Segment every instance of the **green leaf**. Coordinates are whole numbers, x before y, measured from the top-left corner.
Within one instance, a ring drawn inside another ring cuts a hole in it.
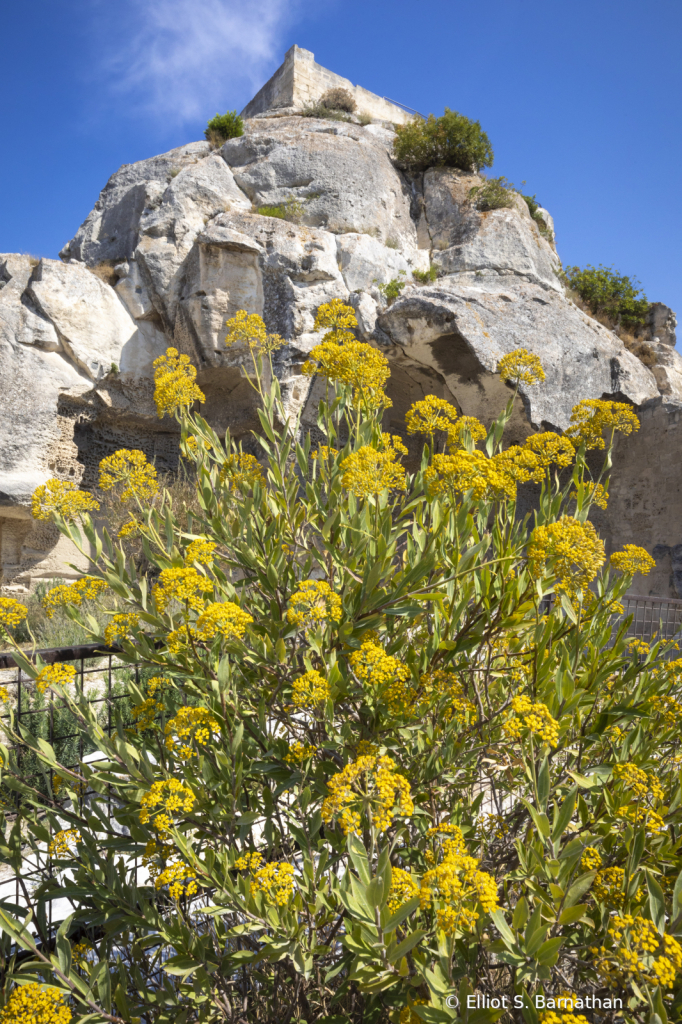
[[[572,817],[574,812],[577,795],[577,787],[574,787],[569,793],[561,805],[558,814],[555,806],[555,818],[551,836],[552,842],[556,842],[564,832]]]
[[[390,933],[420,907],[420,897],[416,896],[404,904],[390,917],[386,921],[382,929],[385,935]]]
[[[673,892],[672,903],[672,916],[674,920],[679,916],[682,910],[682,870],[676,880]]]
[[[578,904],[567,908],[561,913],[559,920],[559,924],[563,926],[571,924],[579,920],[588,908],[588,904]]]
[[[541,808],[546,812],[547,802],[549,797],[550,785],[549,766],[547,756],[543,760],[538,773],[538,797]]]
[[[529,914],[529,907],[526,897],[522,897],[518,901],[515,907],[513,916],[512,925],[514,931],[521,931],[525,927]]]
[[[564,902],[564,907],[570,907],[576,904],[583,894],[588,891],[592,884],[596,875],[596,871],[590,871],[581,875],[569,889]]]
[[[649,895],[649,909],[651,914],[651,918],[660,934],[663,935],[665,931],[665,904],[664,895],[661,887],[649,870],[646,873],[647,884]]]
[[[506,921],[502,910],[499,908],[491,912],[490,916],[493,921],[506,945],[511,949],[516,947],[516,940],[514,935]]]
[[[397,961],[418,944],[426,933],[425,929],[417,929],[405,937],[391,953],[391,962]]]
[[[554,964],[558,956],[558,951],[564,940],[562,936],[549,939],[542,944],[537,951],[536,956],[538,963],[543,964]]]

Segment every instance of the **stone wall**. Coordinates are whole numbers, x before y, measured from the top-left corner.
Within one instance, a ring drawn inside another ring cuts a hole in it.
[[[376,119],[402,124],[407,123],[413,115],[395,104],[359,86],[355,86],[347,79],[328,70],[315,62],[313,53],[294,45],[287,52],[283,63],[269,80],[243,110],[241,117],[250,118],[268,111],[275,111],[279,109],[300,110],[316,103],[326,91],[332,88],[344,88],[353,95],[357,104],[357,113],[364,113]]]

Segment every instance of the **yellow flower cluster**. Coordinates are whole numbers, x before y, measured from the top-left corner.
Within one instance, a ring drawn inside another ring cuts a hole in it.
[[[0,626],[5,627],[14,627],[20,624],[27,616],[27,607],[12,598],[0,597]]]
[[[504,818],[500,815],[492,813],[484,813],[478,819],[476,823],[476,835],[479,840],[483,842],[489,842],[491,838],[494,840],[501,840],[506,838],[509,834],[510,830]]]
[[[378,697],[386,703],[392,714],[404,713],[409,706],[408,695],[408,681],[410,677],[409,669],[394,657],[386,653],[383,647],[371,640],[363,642],[359,650],[354,652],[350,658],[351,668],[359,680],[376,691]]]
[[[184,813],[189,813],[193,807],[195,798],[191,790],[178,779],[172,778],[153,783],[150,789],[142,798],[140,803],[141,809],[139,816],[140,822],[144,824],[150,821],[153,811],[157,808],[163,808],[162,813],[158,813],[153,826],[159,831],[166,832],[170,826],[171,822],[169,815]]]
[[[656,696],[651,699],[652,708],[655,713],[660,716],[668,727],[677,727],[682,720],[682,703],[676,699],[670,696]]]
[[[461,831],[457,826],[441,825],[428,830],[427,838],[439,838],[442,842],[443,858],[440,863],[425,873],[421,882],[420,899],[423,910],[435,904],[437,926],[449,935],[472,930],[479,916],[474,908],[478,902],[487,913],[498,907],[497,884],[492,876],[479,870],[479,861],[466,853]]]
[[[340,299],[333,299],[328,303],[322,304],[318,309],[314,324],[314,331],[326,330],[338,334],[347,334],[350,340],[354,340],[350,330],[358,326],[357,318],[353,308],[344,304]],[[325,335],[324,340],[328,340],[329,335]]]
[[[287,621],[301,630],[310,631],[323,627],[328,623],[337,623],[341,621],[342,615],[342,605],[340,597],[334,593],[326,581],[309,579],[301,582],[298,590],[291,595],[287,616]]]
[[[606,509],[608,504],[609,494],[601,483],[588,483],[584,485],[584,495],[585,499],[600,508]],[[577,490],[570,493],[570,498],[577,501],[578,495]]]
[[[225,338],[225,346],[229,347],[236,343],[246,343],[252,351],[260,354],[273,352],[285,345],[285,340],[278,334],[268,334],[264,321],[258,314],[249,314],[244,310],[239,310],[234,317],[225,322],[228,332]]]
[[[593,525],[588,522],[581,522],[569,516],[563,516],[559,521],[536,527],[532,533],[527,554],[530,573],[537,579],[551,573],[557,577],[556,589],[574,597],[579,591],[585,590],[605,560],[604,546]]]
[[[482,423],[476,417],[470,416],[463,416],[458,419],[456,424],[448,430],[448,449],[452,451],[465,446],[466,436],[470,436],[474,444],[487,438],[488,431]]]
[[[253,617],[233,602],[209,603],[196,621],[196,635],[199,640],[210,641],[219,636],[228,642],[243,639],[246,629],[253,621]]]
[[[213,590],[213,582],[193,568],[189,567],[172,567],[161,571],[159,578],[159,582],[155,584],[153,591],[155,602],[160,613],[164,613],[171,600],[186,603],[192,610],[201,611],[204,606],[204,599],[203,595]]]
[[[141,450],[133,450],[121,449],[100,461],[99,487],[105,492],[111,490],[118,484],[124,485],[120,495],[120,502],[125,503],[136,498],[141,501],[150,500],[158,491],[157,474],[155,467],[148,463],[147,458]]]
[[[613,772],[614,779],[620,782],[638,797],[646,797],[650,791],[654,798],[662,801],[664,793],[654,775],[649,775],[635,764],[630,762],[615,765]]]
[[[66,520],[72,520],[84,513],[97,510],[101,507],[90,493],[78,489],[75,484],[67,481],[61,481],[53,478],[37,488],[32,496],[31,510],[33,517],[39,520],[51,520],[54,514],[62,516]]]
[[[286,906],[293,895],[294,889],[294,867],[286,862],[278,863],[270,862],[253,874],[251,885],[251,892],[262,892],[266,903],[273,906]]]
[[[583,444],[588,449],[605,449],[605,444],[603,434],[606,429],[612,433],[617,431],[628,435],[639,429],[639,421],[633,409],[628,404],[596,399],[584,399],[572,409],[571,422],[565,433],[578,448]]]
[[[147,698],[143,703],[132,708],[132,716],[135,723],[135,731],[139,734],[148,729],[152,728],[158,715],[164,710],[164,704],[152,698]]]
[[[420,891],[419,887],[409,872],[395,866],[392,870],[391,884],[387,901],[387,907],[390,914],[394,914],[404,904],[419,895]]]
[[[580,865],[583,871],[589,871],[597,869],[602,866],[602,859],[600,853],[595,847],[587,846],[584,850],[581,860]]]
[[[206,746],[213,736],[220,736],[220,726],[218,722],[208,709],[201,707],[184,706],[179,709],[174,717],[165,725],[165,745],[166,749],[184,759],[196,756],[197,752],[191,744]]]
[[[597,971],[610,987],[618,987],[631,981],[638,985],[660,985],[664,988],[672,988],[677,974],[682,968],[682,947],[676,939],[667,934],[660,936],[652,920],[630,915],[615,915],[611,920],[609,932],[613,947],[592,947],[591,952],[597,959]]]
[[[206,397],[195,382],[197,372],[187,355],[179,355],[177,349],[169,347],[164,355],[154,360],[154,371],[155,387],[154,400],[156,404],[158,417],[162,418],[166,413],[173,415],[179,409],[191,406],[195,401],[204,402]]]
[[[652,833],[662,832],[665,828],[665,822],[659,814],[647,806],[631,805],[625,805],[618,808],[615,816],[637,828],[643,827],[648,831]]]
[[[315,708],[327,701],[331,695],[329,685],[326,679],[316,670],[311,670],[294,680],[292,688],[292,695],[293,704],[300,708]]]
[[[540,359],[525,348],[521,347],[503,356],[498,363],[497,371],[503,381],[518,384],[523,383],[530,386],[545,381],[545,374]]]
[[[520,695],[511,699],[511,704],[514,715],[504,724],[504,731],[511,737],[518,740],[526,730],[540,738],[543,743],[552,746],[558,746],[559,728],[558,723],[553,717],[544,703],[532,703],[529,697],[525,695]]]
[[[542,1024],[589,1024],[588,1018],[581,1014],[575,1014],[571,1012],[564,1012],[558,1013],[552,1010],[548,1010],[539,1014],[539,1019]],[[556,997],[558,1006],[564,1005],[573,1008],[573,1000],[568,996],[563,994]]]
[[[405,419],[408,434],[424,434],[432,437],[436,431],[449,431],[459,416],[453,405],[446,400],[431,394],[413,404],[406,414]]]
[[[94,953],[93,947],[88,942],[81,942],[72,947],[72,962],[77,966],[83,968],[87,966],[90,955]]]
[[[69,585],[60,585],[51,589],[46,595],[42,603],[48,618],[52,618],[57,608],[69,605],[80,606],[84,600],[94,600],[102,594],[108,587],[107,581],[86,576]]]
[[[430,497],[438,497],[450,491],[461,493],[471,491],[475,500],[502,500],[506,498],[513,500],[516,496],[516,483],[510,472],[509,461],[503,457],[506,453],[488,458],[483,452],[460,450],[447,454],[436,454],[424,477]]]
[[[367,344],[353,340],[348,340],[341,344],[333,340],[325,340],[311,350],[308,360],[303,364],[302,373],[308,376],[321,375],[331,382],[348,385],[353,389],[354,397],[360,398],[369,407],[390,406],[390,400],[385,396],[383,389],[390,375],[387,359],[373,347]]]
[[[655,568],[656,562],[643,548],[633,544],[626,544],[623,551],[612,554],[610,558],[610,563],[613,568],[627,575],[634,575],[637,573],[644,575],[648,575],[651,570]]]
[[[183,894],[187,897],[194,895],[198,890],[195,872],[180,861],[173,861],[154,877],[156,891],[167,885],[169,889],[169,894],[172,899],[179,900]]]
[[[56,833],[53,838],[48,847],[49,855],[64,858],[71,856],[75,853],[74,847],[82,842],[82,838],[79,830],[73,827],[72,829],[62,830]]]
[[[597,901],[608,905],[613,908],[622,908],[625,900],[625,894],[623,890],[625,875],[624,869],[616,866],[597,871],[592,888],[592,894]],[[643,889],[639,886],[633,898],[636,902],[640,901],[643,895]]]
[[[429,1002],[425,999],[415,999],[401,1010],[399,1020],[399,1024],[422,1024],[422,1018],[417,1015],[413,1010],[412,1007],[418,1005],[426,1006]]]
[[[247,453],[240,452],[229,455],[221,468],[219,478],[221,482],[228,481],[231,488],[235,491],[245,494],[253,489],[256,484],[265,485],[265,480],[260,463],[254,456]]]
[[[54,664],[46,666],[40,670],[35,680],[36,687],[42,695],[52,686],[67,686],[73,684],[75,680],[77,671],[73,665],[56,662]]]
[[[540,464],[545,468],[555,464],[561,467],[565,468],[571,465],[575,457],[574,447],[567,438],[554,432],[549,431],[530,435],[524,443],[524,447],[536,455]]]
[[[355,808],[358,804],[368,809],[371,824],[379,831],[388,830],[395,815],[411,816],[414,808],[407,779],[396,771],[396,763],[388,756],[364,755],[348,763],[343,770],[332,777],[328,784],[329,795],[322,804],[322,820],[329,824],[337,817],[345,835],[359,834],[362,820],[361,812]]]
[[[405,490],[405,470],[397,460],[408,452],[398,436],[394,436],[392,440],[385,432],[382,436],[382,446],[378,449],[371,446],[363,446],[344,459],[340,465],[343,486],[360,498],[375,496],[388,489]]]
[[[212,564],[214,560],[214,552],[217,547],[216,543],[209,541],[204,538],[200,538],[191,542],[188,547],[185,556],[185,562],[189,565],[196,562],[207,566]]]
[[[50,988],[46,989],[35,983],[16,986],[12,991],[5,1005],[0,1011],[0,1024],[69,1024],[73,1019],[71,1011],[64,1005],[63,996],[59,991]]]
[[[136,536],[139,532],[141,525],[131,514],[130,517],[119,529],[117,535],[121,539],[130,538]]]
[[[105,629],[104,634],[105,641],[107,645],[112,646],[116,645],[120,639],[127,638],[131,636],[133,629],[139,626],[139,616],[135,613],[119,613],[114,615]]]
[[[295,741],[289,745],[288,751],[284,758],[285,762],[292,765],[300,765],[315,755],[317,748],[313,745],[307,743],[305,744],[299,741]]]
[[[448,722],[454,718],[459,725],[465,725],[469,716],[476,714],[475,706],[465,695],[461,682],[455,673],[444,669],[438,669],[421,676],[418,698],[414,706],[414,716],[420,718],[431,712],[437,712],[438,718]]]

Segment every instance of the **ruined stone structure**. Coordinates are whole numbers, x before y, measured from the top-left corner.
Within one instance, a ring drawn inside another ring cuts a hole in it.
[[[521,392],[509,432],[512,441],[538,429],[566,428],[572,406],[582,398],[612,398],[633,403],[640,415],[641,431],[617,442],[609,508],[597,521],[610,549],[635,541],[659,559],[656,572],[639,584],[639,592],[682,597],[682,474],[677,445],[682,407],[682,360],[675,349],[675,314],[659,303],[652,308],[648,342],[655,364],[646,367],[614,334],[575,305],[561,283],[551,215],[543,210],[543,232],[520,196],[512,207],[481,213],[470,202],[469,191],[481,178],[442,167],[408,176],[392,158],[394,113],[365,125],[299,116],[288,108],[262,109],[269,103],[310,101],[331,84],[306,51],[293,48],[282,67],[246,109],[245,134],[214,150],[202,141],[120,168],[108,181],[91,213],[56,261],[0,254],[0,354],[5,391],[0,420],[0,583],[6,592],[25,590],[38,580],[71,573],[63,564],[73,559],[50,525],[33,522],[28,508],[34,487],[53,476],[94,487],[98,460],[120,447],[141,448],[163,471],[177,465],[176,422],[158,419],[152,399],[152,362],[170,343],[193,358],[206,399],[203,412],[214,426],[250,443],[258,424],[252,392],[240,373],[246,353],[223,346],[224,322],[240,308],[260,314],[289,344],[277,354],[276,371],[290,409],[301,413],[304,426],[313,426],[321,386],[301,374],[302,362],[319,339],[313,322],[318,305],[337,297],[355,307],[360,337],[380,347],[392,363],[386,429],[401,431],[409,404],[431,391],[450,398],[462,412],[489,421],[509,395],[495,371],[500,356],[522,345],[541,356],[547,375],[546,384]],[[258,214],[258,209],[292,200],[303,208],[297,223]],[[378,286],[395,279],[406,286],[389,306]],[[419,285],[411,275],[434,264],[439,272],[436,281]],[[312,68],[307,95],[298,71],[303,64]],[[418,458],[418,439],[408,438],[412,463]]]
[[[317,103],[326,91],[333,88],[344,88],[354,97],[358,111],[373,118],[386,120],[395,123],[407,123],[414,112],[409,112],[401,106],[383,97],[378,96],[360,86],[354,86],[349,80],[326,69],[316,63],[312,52],[294,45],[287,51],[282,65],[242,111],[242,117],[249,118],[261,115],[282,116],[298,112]]]

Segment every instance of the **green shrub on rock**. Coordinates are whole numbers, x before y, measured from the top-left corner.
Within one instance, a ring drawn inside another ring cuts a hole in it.
[[[471,188],[469,192],[469,196],[476,208],[482,211],[487,211],[509,207],[513,204],[513,199],[517,189],[504,176],[485,181],[482,185]]]
[[[607,317],[613,324],[635,326],[644,325],[650,304],[636,279],[623,275],[611,268],[600,264],[597,268],[589,264],[584,268],[570,266],[565,269],[565,277],[568,284],[580,297],[595,315]]]
[[[204,133],[206,139],[216,148],[226,141],[231,138],[242,136],[244,133],[244,126],[242,118],[239,116],[236,110],[221,115],[217,113],[208,123]]]
[[[466,171],[475,171],[492,165],[494,157],[492,147],[487,135],[481,128],[480,123],[446,107],[442,117],[437,118],[432,115],[426,120],[416,118],[405,125],[397,125],[394,143],[394,153],[399,162],[414,170],[422,170],[434,166],[450,166]]]

